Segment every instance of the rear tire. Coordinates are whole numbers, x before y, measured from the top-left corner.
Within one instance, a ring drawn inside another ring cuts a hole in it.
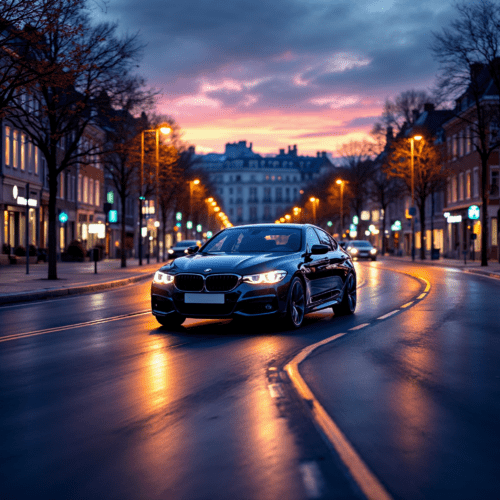
[[[287,307],[286,320],[287,326],[294,329],[298,329],[302,324],[305,313],[305,306],[306,304],[304,287],[302,281],[296,276],[292,281],[290,286]]]
[[[171,313],[166,316],[155,316],[156,320],[164,327],[170,327],[174,328],[179,326],[185,321],[186,317],[174,312],[175,313]]]
[[[347,279],[345,286],[344,293],[341,303],[337,305],[332,308],[336,316],[342,316],[349,315],[353,314],[356,308],[357,298],[357,293],[356,278],[352,273]]]

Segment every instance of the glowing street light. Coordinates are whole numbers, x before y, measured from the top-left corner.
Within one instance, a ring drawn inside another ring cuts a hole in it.
[[[316,224],[316,209],[318,202],[319,204],[319,199],[315,197],[311,197],[309,200],[312,204],[313,210],[313,214],[314,224]]]
[[[340,187],[340,213],[341,215],[340,220],[341,220],[339,233],[342,234],[343,232],[343,194],[345,181],[337,178],[336,182]]]

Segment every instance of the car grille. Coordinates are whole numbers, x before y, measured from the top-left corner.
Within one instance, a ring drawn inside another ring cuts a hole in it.
[[[205,286],[207,291],[214,292],[224,292],[229,291],[235,288],[239,281],[239,277],[236,275],[226,275],[219,275],[207,276]]]
[[[201,275],[195,274],[180,274],[175,277],[175,285],[178,290],[188,292],[198,292],[203,290],[204,284],[206,290],[210,292],[227,292],[232,290],[239,284],[239,275],[227,274],[212,275],[205,278]]]
[[[175,276],[175,281],[174,281],[176,288],[182,291],[188,291],[197,292],[202,290],[204,285],[204,281],[203,276],[194,274],[182,274]]]

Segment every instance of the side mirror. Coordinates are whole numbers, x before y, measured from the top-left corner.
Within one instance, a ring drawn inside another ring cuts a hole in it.
[[[330,249],[327,245],[321,244],[316,244],[311,247],[311,254],[315,255],[319,255],[328,253]]]
[[[198,251],[200,247],[198,246],[192,246],[187,248],[187,254],[189,255],[194,254]]]

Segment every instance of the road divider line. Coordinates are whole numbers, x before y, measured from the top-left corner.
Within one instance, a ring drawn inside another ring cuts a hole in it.
[[[365,327],[370,325],[370,323],[366,323],[359,325],[349,329],[349,331],[355,331],[360,329],[365,328]]]
[[[149,310],[138,312],[107,318],[80,323],[41,330],[16,334],[0,337],[0,342],[5,342],[25,338],[43,335],[49,333],[54,333],[72,329],[81,328],[87,326],[91,326],[120,320],[151,313],[151,311]]]
[[[415,301],[410,301],[412,302],[409,302],[405,304],[402,307],[401,305],[401,309],[407,308],[407,307],[411,306],[414,302]]]
[[[417,298],[417,300],[420,300],[426,297],[427,293],[424,293],[420,294]]]
[[[377,320],[382,320],[387,318],[399,312],[399,310],[394,310],[382,316],[377,318]]]
[[[307,402],[314,420],[336,451],[347,468],[351,476],[368,500],[392,500],[392,498],[361,458],[339,428],[313,394],[300,374],[298,366],[306,357],[319,347],[338,339],[347,333],[340,333],[303,349],[284,367],[298,394]]]

